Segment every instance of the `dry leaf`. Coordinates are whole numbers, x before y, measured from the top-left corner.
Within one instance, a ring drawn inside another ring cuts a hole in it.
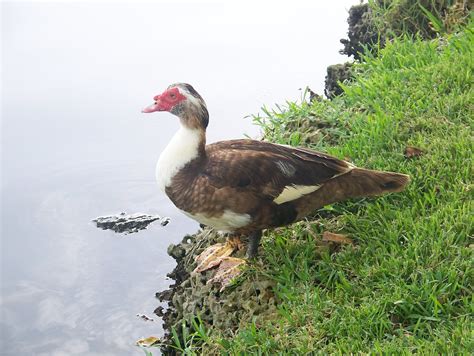
[[[232,236],[228,238],[227,243],[231,245],[234,249],[240,250],[244,248],[245,246],[243,242],[241,241],[240,236]]]
[[[235,248],[231,243],[227,242],[224,244],[220,243],[213,245],[209,247],[205,250],[196,258],[197,266],[192,273],[199,273],[219,265],[221,262],[221,258],[231,255]]]
[[[221,287],[220,292],[222,292],[232,281],[236,277],[241,274],[241,266],[247,262],[243,259],[231,257],[222,257],[221,262],[214,277],[208,280],[207,284],[216,283],[220,283]]]
[[[329,242],[334,242],[340,244],[353,244],[353,240],[349,238],[345,235],[333,233],[331,232],[325,231],[322,237],[322,241]]]
[[[151,347],[159,343],[160,343],[160,339],[156,337],[152,336],[149,337],[140,339],[136,341],[136,345],[142,347]]]
[[[405,149],[404,154],[405,158],[411,158],[420,156],[424,154],[424,151],[416,147],[412,146],[407,146]]]

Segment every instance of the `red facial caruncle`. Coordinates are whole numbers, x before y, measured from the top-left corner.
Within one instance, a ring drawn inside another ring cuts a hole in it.
[[[168,89],[160,95],[154,96],[155,103],[147,107],[142,110],[143,113],[149,113],[157,111],[166,111],[170,112],[174,107],[183,101],[186,100],[186,96],[182,95],[177,87],[173,87]]]

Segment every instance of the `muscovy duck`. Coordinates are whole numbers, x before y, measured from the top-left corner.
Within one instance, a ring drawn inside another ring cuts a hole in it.
[[[178,83],[169,86],[163,93],[154,97],[155,102],[143,110],[144,114],[163,110],[172,113],[180,119],[180,128],[160,156],[156,170],[158,184],[172,201],[182,212],[201,223],[220,231],[249,236],[247,257],[252,258],[256,256],[263,229],[278,227],[296,222],[317,209],[329,204],[351,198],[380,195],[385,193],[402,191],[409,181],[409,176],[404,174],[370,170],[356,167],[350,163],[320,152],[300,147],[292,147],[247,139],[228,140],[206,145],[206,130],[209,120],[209,114],[204,100],[190,84]]]

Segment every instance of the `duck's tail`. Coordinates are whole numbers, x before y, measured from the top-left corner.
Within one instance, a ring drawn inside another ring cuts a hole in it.
[[[389,193],[402,191],[410,181],[410,177],[404,174],[398,173],[370,170],[356,167],[348,172],[330,180],[322,185],[320,189],[299,199],[297,208],[298,212],[297,219],[300,219],[313,211],[326,205],[352,198],[371,196],[377,196]]]
[[[410,182],[410,177],[407,175],[399,173],[371,170],[360,168],[355,168],[348,173],[340,177],[339,184],[344,187],[345,192],[351,197],[376,196],[388,193],[403,191],[408,183]]]

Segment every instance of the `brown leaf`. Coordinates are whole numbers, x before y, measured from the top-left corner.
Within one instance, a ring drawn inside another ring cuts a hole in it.
[[[236,277],[241,274],[241,266],[247,263],[244,259],[229,257],[222,257],[221,262],[214,277],[208,280],[207,284],[216,283],[220,283],[221,287],[220,292],[222,292],[232,281]]]
[[[202,272],[219,265],[221,262],[221,258],[231,255],[235,248],[233,244],[227,242],[224,244],[220,243],[213,245],[209,247],[205,250],[196,258],[197,266],[192,273],[197,273]]]
[[[240,236],[232,236],[228,238],[227,243],[231,245],[234,249],[240,250],[244,248],[245,246],[243,242],[241,241]]]
[[[420,156],[424,154],[424,151],[419,148],[412,146],[408,146],[405,148],[404,155],[406,159],[407,157],[407,159]]]
[[[325,231],[322,237],[322,241],[328,242],[332,242],[340,244],[353,244],[353,240],[347,237],[346,235],[333,233],[331,232]]]
[[[150,347],[154,346],[159,343],[160,343],[160,339],[156,337],[152,336],[149,337],[140,339],[136,341],[136,345],[142,347]]]

